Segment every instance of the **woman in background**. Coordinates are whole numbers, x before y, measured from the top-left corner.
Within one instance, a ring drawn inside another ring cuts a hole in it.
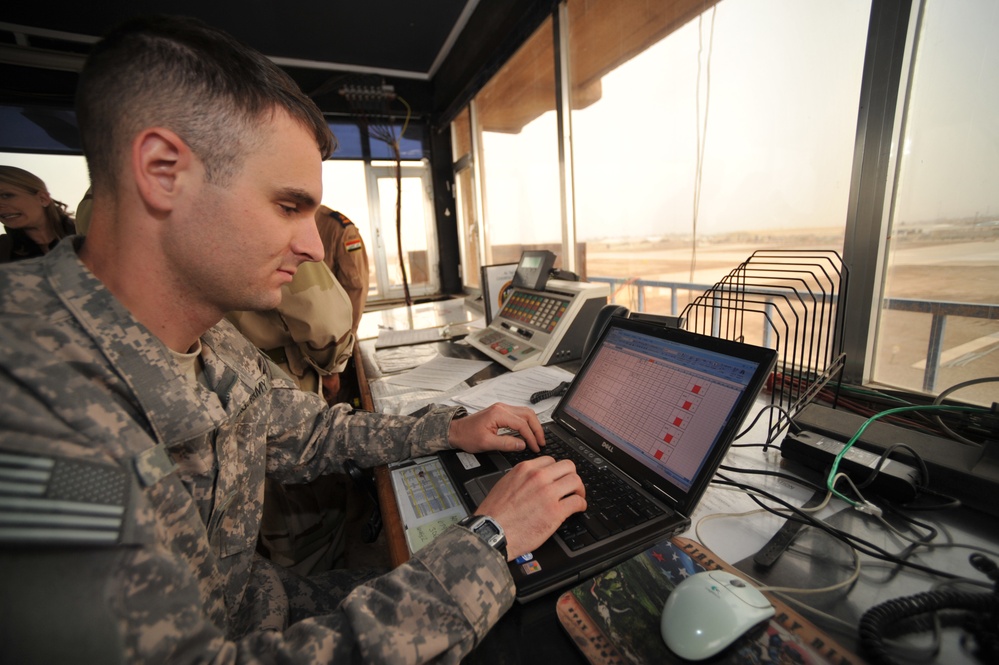
[[[64,203],[54,200],[50,195],[44,182],[32,173],[16,167],[3,165],[0,169],[0,219],[6,231],[6,235],[0,235],[0,263],[13,261],[44,255],[64,237],[75,233],[75,224]]]

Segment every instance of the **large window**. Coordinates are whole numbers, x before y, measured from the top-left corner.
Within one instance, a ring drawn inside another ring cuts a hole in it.
[[[466,240],[465,276],[480,255],[473,254],[470,194],[481,191],[485,239],[481,259],[488,263],[515,261],[524,248],[544,246],[562,252],[561,214],[568,208],[577,246],[576,271],[588,278],[611,281],[614,300],[633,309],[674,314],[704,286],[719,280],[755,249],[777,247],[842,250],[870,1],[724,0],[716,4],[699,2],[648,3],[637,0],[569,0],[562,15],[565,52],[555,56],[552,21],[545,22],[472,102],[480,191],[468,180],[470,173],[455,173],[461,199],[459,226]],[[561,62],[571,112],[565,115],[572,177],[564,201],[560,193],[556,70]],[[466,119],[458,117],[451,135],[464,136]]]
[[[552,20],[547,20],[541,27],[479,93],[473,102],[480,146],[478,173],[482,180],[485,241],[485,264],[516,262],[525,248],[546,248],[561,254],[562,236],[557,127]]]
[[[675,314],[696,291],[683,290],[675,301],[672,287],[650,286],[654,283],[711,285],[759,248],[790,247],[798,249],[842,249],[870,2],[866,0],[723,0],[699,14],[679,12],[675,2],[657,8],[631,0],[570,0],[568,7],[576,234],[585,245],[588,276],[615,279],[615,300],[634,309]]]
[[[571,268],[586,280],[611,283],[611,301],[637,311],[678,316],[688,304],[758,250],[782,249],[842,251],[847,220],[871,0],[735,0],[650,3],[640,0],[567,0],[471,102],[472,146],[480,177],[486,262],[515,262],[524,248],[542,246],[574,254]],[[771,334],[830,340],[830,332],[807,329],[818,321],[773,331],[765,312],[745,331],[746,339],[768,344]],[[824,372],[835,353],[828,349],[792,350],[789,362]],[[459,194],[479,191],[456,172]],[[469,228],[467,205],[461,205],[459,229]],[[463,135],[461,118],[452,127],[452,135]]]
[[[994,27],[999,24],[999,6],[991,0],[927,0],[912,31],[916,38],[906,95],[902,95],[901,129],[883,293],[870,379],[885,385],[936,394],[958,384],[983,377],[999,375],[999,127],[999,53],[994,44]],[[999,388],[995,383],[979,383],[954,394],[955,398],[987,405],[995,401]]]

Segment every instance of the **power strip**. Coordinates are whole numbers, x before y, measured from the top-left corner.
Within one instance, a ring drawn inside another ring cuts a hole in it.
[[[808,431],[803,431],[797,434],[789,434],[781,444],[781,456],[810,468],[825,473],[829,471],[835,458],[845,448],[845,443],[834,438]],[[870,485],[860,491],[866,496],[879,496],[896,503],[907,503],[916,497],[919,473],[916,469],[896,460],[887,459],[882,464],[880,470]],[[856,485],[864,482],[870,477],[881,456],[852,446],[839,462],[838,471],[845,472]]]
[[[963,505],[999,517],[999,449],[999,442],[994,441],[982,447],[963,445],[951,440],[882,422],[873,422],[865,430],[855,445],[878,455],[898,443],[904,443],[922,459],[929,471],[929,489],[961,501]],[[803,430],[825,434],[837,440],[848,441],[863,424],[867,418],[850,412],[812,403],[804,407],[794,418],[795,424]],[[911,460],[911,454],[901,449],[891,453],[893,459]]]

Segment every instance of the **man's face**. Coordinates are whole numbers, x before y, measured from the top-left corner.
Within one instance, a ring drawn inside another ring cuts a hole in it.
[[[314,136],[283,111],[276,111],[271,120],[261,125],[262,141],[246,152],[237,173],[223,186],[196,181],[183,214],[175,214],[176,226],[171,229],[165,250],[183,289],[203,304],[217,309],[220,316],[229,311],[271,309],[280,304],[282,285],[289,283],[301,262],[323,260],[323,247],[313,216],[322,194],[321,158]]]

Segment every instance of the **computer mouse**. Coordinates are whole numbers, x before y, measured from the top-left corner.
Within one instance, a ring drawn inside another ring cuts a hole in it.
[[[661,634],[668,648],[677,655],[688,660],[702,660],[717,654],[751,629],[775,614],[774,607],[761,592],[737,575],[724,571],[701,571],[680,582],[666,599],[661,619]]]

